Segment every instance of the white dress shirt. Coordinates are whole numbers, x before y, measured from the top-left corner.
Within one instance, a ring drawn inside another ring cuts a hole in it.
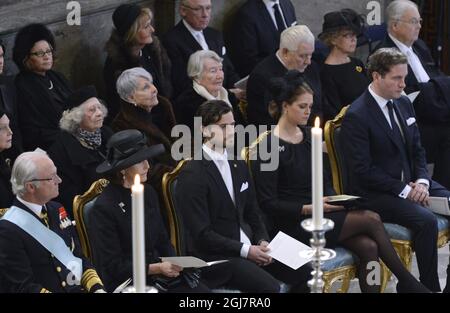
[[[372,84],[370,84],[368,88],[369,91],[377,103],[386,119],[392,129],[392,125],[389,116],[389,112],[387,106],[387,104],[390,100],[394,103],[392,99],[386,99],[382,97],[375,93],[375,92],[372,88]],[[398,196],[405,199],[409,196],[408,195],[412,188],[408,185],[407,184]],[[399,123],[398,118],[396,114],[394,114],[394,119],[397,124],[403,138],[404,138],[404,134],[402,129]],[[421,178],[416,180],[416,183],[421,183],[426,185],[429,186],[429,181],[426,179]],[[402,173],[402,178],[403,176],[403,171]]]
[[[232,178],[231,174],[231,170],[229,165],[227,151],[225,150],[223,154],[214,151],[204,144],[202,147],[203,151],[207,153],[218,169],[223,179],[232,200],[235,204],[235,197]],[[240,252],[241,257],[247,258],[248,254],[251,244],[251,242],[249,238],[240,227],[240,241],[243,245]]]
[[[408,64],[409,64],[418,82],[423,82],[421,83],[427,82],[431,79],[425,70],[420,60],[411,47],[406,46],[406,45],[398,40],[390,34],[389,35],[392,40],[402,53],[406,55],[408,60]]]
[[[37,204],[28,202],[24,200],[18,196],[17,195],[17,199],[28,208],[35,214],[40,218],[41,217],[42,205]]]
[[[281,16],[285,25],[286,28],[290,27],[290,25],[287,25],[284,15],[283,11],[279,2],[279,0],[262,0],[264,3],[270,16],[272,16],[271,17],[276,29],[277,28],[278,29],[275,16],[273,5],[274,7],[274,4],[278,4],[278,5],[280,9]]]
[[[203,50],[209,50],[209,47],[204,36],[203,31],[198,31],[193,28],[183,19],[182,22],[183,22],[185,26],[197,42],[199,43]]]

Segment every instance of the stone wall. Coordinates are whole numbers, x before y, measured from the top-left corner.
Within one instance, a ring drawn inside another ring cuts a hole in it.
[[[110,35],[112,27],[111,15],[114,9],[121,3],[138,3],[154,9],[157,35],[163,34],[179,20],[178,9],[179,0],[77,0],[81,7],[81,26],[69,26],[65,20],[69,11],[65,8],[69,1],[63,0],[0,0],[0,36],[5,42],[7,46],[6,57],[6,72],[10,74],[16,73],[17,69],[11,60],[11,51],[15,35],[19,28],[29,23],[38,22],[46,24],[54,33],[56,40],[58,59],[55,64],[55,69],[64,73],[75,87],[86,84],[95,84],[101,92],[103,88],[102,68],[105,57],[103,47]],[[323,13],[350,6],[361,13],[367,13],[366,5],[369,0],[291,0],[295,6],[299,22],[307,24],[316,35],[321,31]],[[213,8],[211,26],[224,31],[226,36],[235,12],[246,0],[212,0]],[[384,8],[384,2],[389,0],[378,0]]]

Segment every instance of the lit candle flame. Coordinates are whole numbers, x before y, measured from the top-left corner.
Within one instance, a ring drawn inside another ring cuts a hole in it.
[[[315,128],[319,128],[320,126],[320,118],[318,117],[316,117],[314,125]]]
[[[140,175],[138,174],[136,174],[134,180],[134,185],[136,186],[140,185]]]

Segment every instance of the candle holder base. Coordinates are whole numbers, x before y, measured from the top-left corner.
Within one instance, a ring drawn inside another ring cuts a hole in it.
[[[145,292],[143,293],[158,293],[158,289],[152,286],[146,286],[145,288]],[[137,293],[135,287],[133,286],[128,286],[121,292],[124,293]]]
[[[312,233],[312,237],[310,240],[311,250],[305,252],[302,256],[304,256],[312,258],[312,279],[308,283],[312,293],[320,293],[323,291],[324,283],[323,278],[322,280],[323,273],[321,269],[321,264],[325,261],[334,258],[337,254],[331,249],[324,249],[326,243],[325,234],[329,230],[333,229],[334,225],[333,221],[329,219],[323,219],[322,223],[322,227],[318,230],[313,224],[312,219],[307,219],[301,222],[301,226],[307,231]]]

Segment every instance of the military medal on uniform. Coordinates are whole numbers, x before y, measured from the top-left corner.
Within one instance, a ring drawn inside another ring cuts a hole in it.
[[[67,213],[64,208],[65,207],[61,207],[60,206],[59,211],[60,226],[61,230],[62,230],[66,228],[71,225],[72,225],[72,223],[68,216],[67,217]]]

